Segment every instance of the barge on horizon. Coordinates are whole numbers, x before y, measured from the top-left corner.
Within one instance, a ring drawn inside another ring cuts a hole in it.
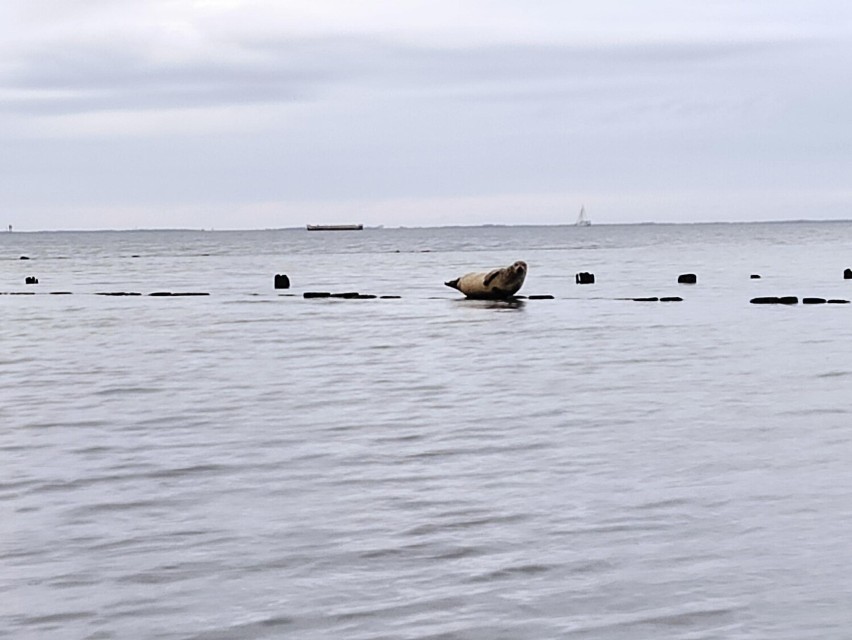
[[[349,224],[327,225],[317,225],[307,224],[307,231],[346,231],[363,230],[363,224]]]

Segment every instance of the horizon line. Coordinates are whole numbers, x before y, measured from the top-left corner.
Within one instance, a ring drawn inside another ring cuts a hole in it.
[[[30,229],[18,230],[13,228],[0,232],[4,236],[20,233],[107,233],[152,232],[246,232],[307,230],[305,225],[300,226],[241,228],[166,227],[100,228],[89,229],[81,228],[55,229]],[[602,222],[583,227],[584,232],[594,227],[649,226],[749,225],[758,224],[842,223],[852,222],[852,218],[751,220],[741,221],[666,221],[662,222],[652,221],[628,222]],[[550,224],[540,223],[517,224],[499,223],[484,223],[480,224],[404,225],[391,226],[383,225],[364,225],[362,231],[373,230],[464,228],[562,227],[570,228],[578,226],[573,223]]]

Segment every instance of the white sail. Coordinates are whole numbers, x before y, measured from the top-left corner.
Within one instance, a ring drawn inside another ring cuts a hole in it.
[[[582,206],[575,226],[591,226],[591,221],[587,217],[585,211],[584,206]]]

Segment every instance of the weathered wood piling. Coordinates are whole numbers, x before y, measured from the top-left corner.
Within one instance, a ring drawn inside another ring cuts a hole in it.
[[[794,305],[799,303],[798,297],[794,296],[765,296],[753,298],[750,302],[753,304],[773,304]]]

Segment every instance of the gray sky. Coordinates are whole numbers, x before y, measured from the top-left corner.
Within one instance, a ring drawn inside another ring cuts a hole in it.
[[[385,225],[572,223],[583,203],[594,223],[852,218],[852,4],[845,0],[598,0],[594,2],[479,0],[4,0],[0,5],[0,224],[22,230],[161,227],[262,228],[345,222]]]

